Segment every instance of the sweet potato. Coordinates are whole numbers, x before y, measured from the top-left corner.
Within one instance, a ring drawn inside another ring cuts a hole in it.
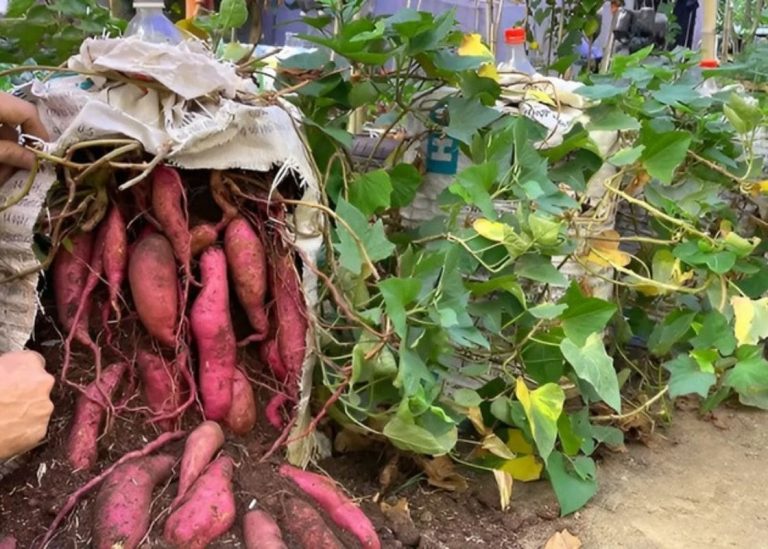
[[[110,309],[116,313],[116,319],[120,319],[119,295],[121,287],[125,277],[128,259],[127,231],[125,221],[119,208],[115,205],[110,210],[104,222],[105,228],[105,237],[106,245],[103,251],[103,271],[108,287],[109,297],[108,302],[104,304],[103,319],[105,324],[109,317]]]
[[[268,332],[268,319],[265,307],[265,298],[268,287],[266,258],[264,247],[259,236],[247,220],[240,218],[235,218],[229,223],[225,233],[224,246],[230,273],[234,282],[234,289],[254,331],[249,340],[254,341],[259,341],[265,338]]]
[[[280,475],[290,479],[304,492],[317,502],[319,506],[323,509],[338,526],[356,536],[365,548],[380,549],[380,541],[372,524],[368,518],[339,488],[333,481],[324,476],[299,469],[285,463],[279,470]]]
[[[71,251],[63,246],[56,254],[53,265],[53,284],[57,313],[60,323],[67,334],[74,330],[75,336],[81,342],[85,339],[90,340],[88,333],[88,314],[81,314],[75,326],[75,321],[83,292],[90,272],[89,266],[92,255],[94,236],[92,232],[83,232],[71,237]]]
[[[180,373],[175,361],[166,361],[163,357],[141,348],[137,354],[137,363],[146,402],[150,409],[157,415],[166,415],[178,409],[182,399],[180,381]],[[169,419],[157,422],[163,430],[170,431],[174,426],[174,421]]]
[[[279,352],[284,366],[289,376],[298,376],[301,371],[305,355],[308,326],[307,314],[302,291],[292,254],[277,252],[272,255],[271,282],[272,295],[274,299],[276,323],[276,336]]]
[[[177,495],[174,501],[174,506],[185,496],[189,489],[197,479],[216,453],[224,444],[225,436],[219,424],[213,421],[203,421],[196,429],[191,432],[186,441],[180,467],[180,474]]]
[[[171,347],[175,347],[176,339],[176,327],[179,305],[177,271],[172,249],[167,239],[160,234],[150,234],[137,243],[130,257],[129,264],[129,281],[135,307],[140,320],[148,332],[162,344]]]
[[[132,460],[125,463],[114,470],[104,481],[95,500],[95,513],[93,525],[93,548],[98,549],[113,549],[117,547],[124,549],[137,548],[150,526],[150,510],[154,486],[168,478],[172,471],[175,460],[173,456],[160,454]]]
[[[211,463],[190,489],[178,508],[172,512],[165,524],[164,540],[174,547],[188,549],[202,549],[215,539],[228,531],[234,524],[236,511],[232,480],[234,465],[230,457],[224,456]]]
[[[232,201],[231,194],[227,188],[221,171],[215,170],[211,172],[210,181],[210,188],[213,199],[222,212],[222,218],[217,227],[220,229],[227,226],[231,220],[238,216],[238,211],[237,207]]]
[[[89,384],[84,393],[80,394],[77,400],[67,443],[67,455],[69,463],[77,470],[87,470],[95,464],[98,454],[98,440],[106,409],[109,405],[105,398],[110,398],[118,386],[126,371],[127,364],[120,362],[105,368],[98,380]]]
[[[279,431],[284,427],[284,422],[280,412],[281,408],[290,400],[285,394],[279,393],[271,398],[265,408],[265,416],[270,424]]]
[[[262,363],[267,366],[273,373],[278,381],[285,381],[288,375],[287,371],[280,355],[278,344],[275,339],[270,339],[259,344],[259,356]]]
[[[190,263],[191,259],[191,236],[189,231],[186,210],[184,187],[178,171],[169,166],[159,166],[153,170],[152,191],[152,206],[155,217],[162,227],[164,233],[172,245],[176,257],[182,265],[185,275],[191,279]]]
[[[285,504],[285,519],[283,523],[284,528],[289,531],[298,542],[301,549],[344,549],[344,546],[315,509],[304,501],[296,498],[289,498]]]
[[[190,231],[191,245],[190,243],[192,257],[196,257],[207,248],[215,243],[218,237],[218,232],[215,225],[208,223],[204,223],[193,227]]]
[[[243,536],[246,549],[288,549],[283,540],[281,531],[277,524],[270,514],[264,511],[254,510],[246,513],[243,518]]]
[[[234,434],[242,436],[250,432],[256,424],[257,414],[256,404],[254,392],[249,379],[238,367],[234,371],[232,390],[232,404],[225,420],[225,424]]]
[[[199,387],[205,419],[222,420],[226,418],[232,403],[232,384],[236,363],[236,342],[229,309],[229,295],[225,254],[220,248],[210,248],[201,255],[200,268],[203,288],[195,300],[190,313],[190,325],[197,346],[199,358]]]
[[[6,536],[4,537],[0,537],[0,549],[16,549],[17,545],[17,540],[12,536]]]

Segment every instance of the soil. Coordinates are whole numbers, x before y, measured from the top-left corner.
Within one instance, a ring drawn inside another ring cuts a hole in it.
[[[515,483],[511,510],[501,512],[494,477],[459,470],[468,480],[468,490],[456,493],[429,486],[409,459],[400,459],[395,475],[385,490],[380,483],[382,473],[392,462],[392,454],[372,446],[361,452],[337,455],[317,465],[334,478],[358,501],[375,525],[385,548],[416,547],[420,549],[539,548],[556,532],[567,528],[589,548],[720,548],[765,546],[765,534],[768,530],[768,476],[761,470],[768,461],[768,415],[729,407],[704,420],[692,412],[679,412],[669,429],[659,430],[643,444],[631,444],[625,453],[607,453],[599,465],[600,492],[586,508],[570,517],[561,518],[553,495],[546,482]],[[95,472],[73,473],[64,459],[64,447],[72,406],[71,391],[54,390],[56,410],[46,443],[26,456],[26,461],[14,472],[0,480],[0,532],[16,535],[20,548],[31,547],[44,533],[66,497],[93,476]],[[209,546],[215,548],[243,547],[240,535],[240,519],[244,511],[255,506],[271,512],[284,527],[291,522],[282,510],[286,497],[304,497],[293,485],[276,474],[280,458],[258,463],[278,434],[262,419],[257,430],[246,438],[229,440],[225,449],[238,463],[235,484],[239,519],[230,533]],[[111,463],[128,451],[139,448],[159,434],[138,411],[118,416],[108,435],[101,442],[99,468]],[[66,549],[90,546],[94,493],[83,499],[48,547]],[[174,480],[161,487],[153,505],[153,527],[143,547],[163,547],[161,535],[167,507],[176,489]],[[59,345],[41,346],[49,365],[58,363]],[[352,537],[333,527],[338,537],[350,548],[361,547]],[[183,442],[169,444],[164,450],[179,456]],[[287,532],[288,547],[299,547]]]

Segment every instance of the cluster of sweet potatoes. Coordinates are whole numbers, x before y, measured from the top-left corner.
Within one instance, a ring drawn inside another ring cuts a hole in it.
[[[107,419],[131,403],[135,379],[139,380],[149,420],[168,432],[180,425],[183,414],[198,402],[204,419],[220,421],[235,435],[244,435],[253,429],[258,415],[253,385],[238,355],[238,346],[256,345],[257,355],[282,387],[265,407],[265,417],[278,429],[285,425],[284,408],[294,400],[305,354],[308,328],[307,315],[293,250],[272,215],[283,206],[265,201],[265,205],[242,204],[227,186],[220,172],[212,172],[207,191],[212,207],[221,213],[219,221],[191,224],[188,199],[190,189],[176,169],[162,165],[155,168],[148,180],[128,193],[115,193],[103,219],[91,232],[75,227],[56,255],[52,267],[53,287],[59,322],[65,336],[63,379],[79,391],[68,443],[68,458],[74,469],[89,469],[96,463],[98,443]],[[92,381],[88,385],[72,383],[69,369],[73,344],[80,344],[93,353]],[[248,335],[238,343],[232,317],[236,299],[248,322]],[[105,286],[98,323],[90,312],[99,286]],[[121,329],[129,319],[140,326],[140,336],[120,337]],[[102,368],[102,352],[119,358]]]

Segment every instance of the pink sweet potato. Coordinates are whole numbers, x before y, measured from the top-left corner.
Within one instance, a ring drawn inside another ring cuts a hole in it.
[[[275,339],[270,339],[259,344],[259,356],[262,363],[267,366],[273,373],[278,381],[285,381],[288,375],[287,371],[280,355],[278,344]]]
[[[168,166],[159,166],[153,171],[152,192],[152,206],[155,217],[161,225],[164,233],[172,245],[175,254],[182,266],[187,277],[191,278],[190,262],[191,258],[191,236],[189,231],[186,210],[184,187],[183,183],[177,170]]]
[[[141,348],[137,354],[137,365],[143,388],[145,399],[150,409],[157,415],[168,415],[180,407],[182,399],[180,373],[175,361],[166,361],[163,357]],[[174,428],[174,421],[169,419],[157,422],[163,430],[169,431]]]
[[[193,304],[190,314],[190,325],[197,346],[199,358],[199,387],[205,419],[222,420],[226,418],[232,403],[232,384],[236,363],[236,342],[229,309],[229,295],[225,254],[220,248],[210,248],[201,255],[200,268],[203,287]]]
[[[175,347],[176,341],[175,335],[179,304],[176,266],[171,246],[166,238],[158,234],[150,234],[137,243],[130,257],[129,264],[129,281],[135,307],[140,320],[148,332],[161,343],[169,347]]]
[[[215,225],[208,223],[204,223],[193,227],[190,231],[191,245],[190,243],[192,257],[196,257],[206,249],[214,244],[218,237],[218,232]]]
[[[355,535],[365,548],[380,549],[380,541],[372,524],[368,518],[340,489],[333,481],[324,476],[299,469],[285,463],[279,470],[280,475],[290,479],[304,492],[312,498],[330,517],[339,527]]]
[[[120,289],[125,278],[128,260],[128,249],[126,224],[120,209],[115,205],[110,210],[104,222],[105,228],[105,237],[106,245],[103,251],[103,270],[108,287],[109,297],[108,301],[104,306],[103,316],[104,322],[109,318],[110,310],[114,311],[118,320],[120,319],[120,310],[119,303]]]
[[[82,232],[71,238],[71,251],[63,247],[57,252],[53,265],[53,283],[57,314],[65,333],[69,334],[74,330],[76,338],[81,341],[85,338],[90,341],[88,334],[88,314],[81,314],[75,326],[75,321],[82,296],[90,271],[89,266],[92,255],[94,236],[92,232]]]
[[[191,432],[186,441],[180,467],[180,474],[177,495],[174,501],[174,506],[185,496],[190,488],[224,443],[225,436],[219,424],[213,421],[203,421],[196,429]]]
[[[169,455],[155,455],[128,461],[115,469],[106,479],[100,489],[95,502],[95,513],[93,525],[93,548],[98,549],[132,549],[137,548],[150,526],[150,510],[154,486],[169,478],[176,458]]]
[[[243,518],[243,536],[246,549],[288,549],[283,540],[281,531],[277,524],[270,514],[264,511],[254,510],[246,513]]]
[[[302,291],[297,272],[293,260],[293,253],[277,253],[272,254],[271,286],[275,307],[275,315],[277,324],[276,335],[280,355],[284,366],[289,376],[299,377],[305,356],[308,325],[307,314]]]
[[[251,431],[256,424],[257,414],[255,395],[249,379],[238,367],[234,371],[232,390],[232,404],[225,420],[227,427],[236,435],[243,436]]]
[[[280,413],[280,411],[285,404],[290,400],[284,393],[279,393],[271,398],[265,408],[265,416],[269,423],[278,431],[284,427],[285,423]]]
[[[172,512],[165,524],[164,538],[172,547],[188,549],[202,549],[215,539],[228,531],[234,524],[236,511],[232,480],[234,465],[231,457],[223,456],[212,462],[193,485],[178,508]]]
[[[4,537],[0,537],[0,549],[17,549],[17,540],[12,536],[6,536]]]
[[[315,509],[304,501],[296,498],[289,498],[285,504],[285,518],[283,522],[284,528],[289,531],[298,542],[301,549],[344,549],[344,546]]]
[[[128,366],[124,363],[115,363],[103,370],[99,379],[89,384],[84,393],[80,394],[77,400],[67,443],[67,455],[69,463],[77,470],[87,470],[95,464],[98,454],[98,439],[105,412],[110,403],[105,402],[105,397],[110,398],[118,386]]]
[[[268,332],[268,319],[265,307],[265,298],[268,287],[266,258],[264,247],[259,236],[247,220],[240,218],[236,218],[229,223],[225,233],[224,246],[230,273],[234,282],[234,289],[254,331],[251,341],[258,341],[264,339]]]

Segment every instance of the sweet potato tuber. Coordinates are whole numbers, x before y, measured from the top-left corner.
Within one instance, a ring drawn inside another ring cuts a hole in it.
[[[191,279],[190,263],[191,259],[191,236],[189,231],[185,203],[184,187],[178,171],[169,166],[159,166],[153,171],[152,192],[152,206],[155,217],[161,225],[164,233],[172,245],[175,255],[182,265],[185,275]]]
[[[366,515],[345,495],[341,491],[335,483],[326,477],[318,474],[302,470],[284,463],[279,470],[280,475],[290,479],[304,492],[317,502],[319,506],[323,509],[338,526],[356,536],[365,548],[380,549],[380,541],[372,524]]]
[[[262,363],[267,366],[273,373],[278,381],[285,381],[288,375],[284,364],[280,355],[278,344],[275,339],[270,339],[259,344],[259,356]]]
[[[229,309],[229,296],[225,253],[219,248],[210,248],[202,254],[200,261],[203,288],[195,300],[190,313],[190,325],[197,346],[199,357],[199,383],[205,419],[222,420],[227,417],[232,401],[232,384],[236,363],[236,342]]]
[[[12,536],[5,536],[0,538],[0,549],[17,549],[17,540]]]
[[[257,414],[256,404],[254,392],[249,379],[238,367],[234,371],[232,390],[232,404],[225,420],[225,424],[234,434],[242,436],[250,432],[256,424]]]
[[[67,444],[67,455],[69,463],[77,470],[88,469],[95,464],[98,454],[98,448],[97,444],[104,415],[109,403],[105,401],[105,395],[108,399],[117,388],[127,368],[126,363],[116,363],[104,369],[99,379],[92,382],[78,398],[76,404]]]
[[[90,341],[88,334],[88,315],[85,311],[77,320],[77,326],[75,322],[82,296],[90,271],[89,267],[92,255],[94,236],[91,232],[83,232],[71,237],[71,251],[65,248],[60,249],[56,254],[53,265],[53,283],[57,314],[64,331],[68,334],[74,330],[75,336],[80,342],[84,340]]]
[[[285,394],[279,393],[271,398],[265,408],[265,416],[269,423],[278,431],[284,427],[284,422],[280,412],[281,408],[290,400]]]
[[[197,479],[216,453],[224,444],[225,436],[219,424],[213,421],[204,421],[194,430],[189,435],[186,442],[181,462],[179,483],[174,505],[184,497],[189,489]]]
[[[190,489],[178,508],[172,512],[165,524],[164,539],[173,547],[188,549],[202,549],[215,539],[228,531],[234,525],[236,508],[232,482],[234,467],[233,460],[226,455],[211,463]]]
[[[104,304],[103,319],[105,324],[109,317],[110,309],[116,313],[116,319],[120,319],[119,295],[121,287],[125,277],[128,259],[128,248],[126,226],[124,218],[118,207],[114,205],[109,212],[104,222],[105,228],[105,237],[106,245],[103,251],[103,270],[108,287],[109,297],[108,302]]]
[[[248,221],[242,218],[235,218],[228,224],[225,234],[224,247],[230,272],[234,283],[234,289],[254,331],[251,341],[258,341],[264,339],[268,332],[268,319],[265,307],[265,298],[268,287],[266,258],[264,248],[260,238]]]
[[[137,365],[143,388],[145,399],[150,409],[157,415],[166,415],[178,409],[182,401],[180,373],[175,361],[166,361],[163,357],[141,348],[137,354]],[[169,418],[158,422],[162,429],[168,431],[172,430],[175,422]]]
[[[344,546],[324,521],[320,514],[311,506],[302,500],[295,498],[289,498],[285,504],[285,519],[282,524],[296,539],[302,549],[344,549]]]
[[[171,246],[166,238],[158,234],[150,234],[137,243],[130,257],[129,264],[129,280],[136,311],[142,323],[149,333],[165,346],[174,347],[176,342],[175,331],[178,314],[178,284],[176,266]]]
[[[207,248],[215,243],[218,237],[218,232],[215,225],[208,223],[204,223],[193,227],[190,231],[191,245],[191,256],[196,257]]]
[[[264,511],[254,510],[246,513],[243,518],[243,536],[246,549],[288,549],[283,540],[281,531],[277,524],[270,514]]]
[[[280,355],[284,366],[289,376],[298,376],[301,370],[305,356],[308,325],[307,314],[301,286],[293,260],[293,254],[277,252],[272,254],[271,277],[271,286],[275,307],[275,315],[277,324],[276,335]]]
[[[104,481],[95,500],[95,515],[93,525],[93,548],[98,549],[113,549],[117,547],[124,549],[137,548],[150,526],[150,510],[154,486],[170,477],[175,460],[173,456],[161,454],[128,461],[115,469]]]

